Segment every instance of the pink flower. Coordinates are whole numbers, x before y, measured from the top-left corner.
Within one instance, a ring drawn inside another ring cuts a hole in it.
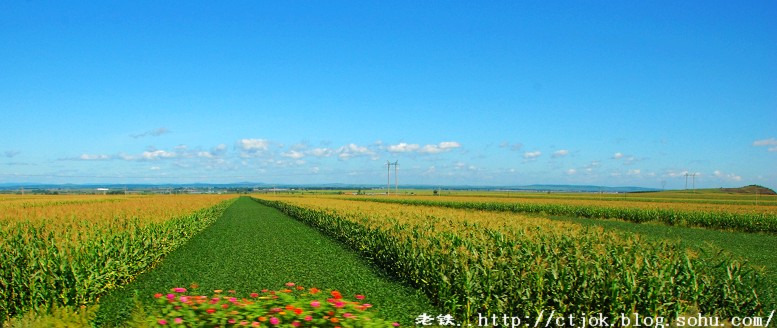
[[[228,323],[233,324],[237,321],[234,319],[230,319],[229,318]]]
[[[304,317],[304,320],[307,321],[312,321],[313,317],[312,319],[312,316],[308,315]]]
[[[318,307],[320,306],[320,302],[316,300],[315,300],[310,303],[311,307]]]
[[[172,300],[171,301],[175,299],[177,297],[173,294],[167,294],[166,296],[168,300]]]
[[[185,293],[187,290],[185,288],[177,287],[178,288],[174,288],[173,291],[177,293]]]
[[[397,322],[395,322],[391,324],[395,327],[399,327],[401,325]]]
[[[163,325],[167,325],[167,321],[163,319],[161,319],[157,321],[159,323],[157,324]]]
[[[349,318],[353,317],[353,314],[347,312],[343,314],[344,319],[345,318]]]
[[[271,317],[269,321],[270,321],[271,324],[276,325],[280,323],[279,319],[275,317]]]
[[[365,299],[365,296],[363,295],[355,295],[355,298],[359,300],[361,300]]]
[[[341,301],[336,301],[334,304],[335,307],[340,308],[346,305],[345,304],[345,303]]]
[[[291,287],[295,286],[295,283],[291,282],[289,282],[285,284],[286,286]]]
[[[295,327],[298,327],[302,324],[298,321],[294,321],[293,323],[292,321],[292,325]]]
[[[241,326],[245,326],[249,324],[248,323],[247,321],[241,321],[240,324]]]
[[[254,321],[253,323],[252,321],[252,326],[255,327],[259,327],[260,325],[260,323],[256,321]]]
[[[174,321],[174,323],[179,324],[183,323],[183,319],[179,317],[180,318],[175,318]]]
[[[182,296],[179,298],[180,302],[185,303],[187,303],[189,301],[189,297],[185,296]]]
[[[220,298],[216,297],[213,298],[212,297],[210,303],[213,304],[215,304],[219,302],[220,300]]]
[[[250,297],[255,298],[259,296],[259,294],[257,293],[252,293],[251,292]]]

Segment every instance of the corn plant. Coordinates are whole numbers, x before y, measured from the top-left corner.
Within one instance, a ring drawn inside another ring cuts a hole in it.
[[[333,199],[288,197],[259,200],[319,229],[345,243],[391,274],[424,291],[445,311],[470,324],[478,315],[505,314],[534,317],[552,311],[558,314],[603,313],[613,317],[623,313],[675,317],[693,308],[704,313],[725,316],[759,314],[764,310],[764,298],[757,290],[762,287],[759,272],[736,260],[719,253],[696,253],[682,248],[676,243],[644,241],[635,235],[604,232],[601,228],[591,228],[512,213],[479,211],[399,204],[369,203]]]

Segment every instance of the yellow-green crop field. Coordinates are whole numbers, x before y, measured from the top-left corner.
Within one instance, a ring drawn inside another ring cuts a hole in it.
[[[563,215],[572,215],[582,208],[640,215],[660,215],[643,202],[629,203],[610,200],[591,205],[589,201],[534,198],[527,208],[502,207],[506,203],[525,204],[527,200],[501,197],[425,197],[283,196],[259,195],[259,199],[337,238],[398,278],[422,290],[440,306],[443,312],[473,324],[480,315],[507,314],[523,317],[536,317],[543,313],[567,314],[602,313],[613,317],[623,314],[675,317],[696,313],[726,317],[761,314],[774,308],[774,290],[763,278],[769,268],[751,266],[741,260],[717,251],[684,247],[674,242],[649,240],[638,234],[619,232],[551,219],[548,212],[563,208]],[[671,202],[670,213],[708,213],[703,218],[731,215],[750,215],[738,207],[730,213],[721,209],[705,210],[694,203],[687,204]],[[756,215],[767,220],[775,220],[767,211]],[[667,204],[654,203],[659,208]],[[711,229],[726,229],[712,225]]]
[[[85,196],[40,196],[2,195],[0,199],[0,320],[22,313],[52,304],[75,306],[87,304],[94,301],[107,291],[130,280],[139,273],[151,267],[170,251],[185,242],[190,236],[206,227],[220,216],[234,195]]]
[[[612,317],[624,314],[670,317],[699,314],[723,317],[765,315],[776,308],[774,262],[765,259],[756,266],[719,248],[693,247],[647,235],[583,224],[558,217],[631,222],[639,225],[687,227],[733,234],[765,237],[777,236],[776,198],[761,195],[757,204],[744,196],[667,195],[513,194],[509,195],[478,193],[435,196],[358,196],[345,193],[341,195],[253,195],[259,202],[274,207],[343,243],[389,275],[425,293],[439,308],[441,314],[452,314],[459,323],[476,323],[480,315],[508,315],[535,318],[553,312],[556,316],[600,313]],[[138,195],[38,196],[0,195],[0,321],[54,304],[72,306],[96,303],[108,291],[134,280],[137,275],[154,267],[164,256],[219,219],[226,208],[235,200],[235,195]],[[776,252],[774,245],[762,244],[761,251]]]

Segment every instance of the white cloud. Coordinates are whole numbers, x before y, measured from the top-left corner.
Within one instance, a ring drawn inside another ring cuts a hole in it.
[[[577,170],[573,168],[569,169],[566,172],[567,175],[573,175],[577,173]]]
[[[240,148],[245,151],[265,151],[269,149],[270,143],[268,140],[262,139],[241,139],[238,143]]]
[[[777,152],[777,139],[773,138],[768,138],[770,139],[766,139],[753,141],[753,146],[761,147],[766,146],[770,147],[766,149],[770,152]]]
[[[364,146],[359,146],[352,143],[348,145],[340,147],[337,151],[339,159],[346,160],[354,157],[363,156],[375,156],[374,152],[368,148]]]
[[[294,150],[290,150],[287,152],[281,153],[281,156],[294,159],[300,159],[304,157],[306,155],[305,154],[299,151]]]
[[[451,141],[446,141],[435,144],[428,144],[422,147],[418,144],[412,144],[403,142],[395,145],[390,145],[385,148],[388,152],[393,153],[409,153],[416,152],[422,154],[434,154],[446,152],[456,148],[462,147],[459,142]],[[378,143],[377,146],[381,146],[381,143]]]
[[[767,146],[769,152],[777,152],[777,139],[774,138],[771,138],[767,139],[757,140],[753,142],[753,146]]]
[[[542,153],[539,151],[534,151],[530,152],[524,152],[523,157],[528,160],[533,160],[539,157]]]
[[[638,160],[635,156],[629,155],[628,156],[620,152],[615,152],[617,153],[613,154],[612,159],[618,160],[622,160],[623,165],[630,165],[634,164],[639,161]]]
[[[593,174],[595,170],[601,166],[601,162],[599,161],[592,161],[591,163],[587,165],[584,169],[586,174]]]
[[[214,147],[209,151],[198,151],[194,154],[197,157],[210,159],[219,157],[223,156],[226,152],[227,146],[223,144],[219,144],[218,146]],[[186,146],[180,146],[175,149],[184,157],[194,157],[186,152]]]
[[[569,151],[564,149],[562,149],[553,153],[552,157],[555,158],[561,157],[565,156],[569,154]]]
[[[307,151],[307,155],[308,154],[315,157],[328,157],[332,155],[333,151],[332,149],[328,148],[317,148]]]
[[[729,181],[738,182],[742,180],[742,177],[735,174],[731,173],[726,174],[718,170],[715,170],[712,175],[720,179]]]
[[[450,142],[443,142],[439,143],[439,148],[442,149],[450,149],[457,148],[461,147],[460,143],[452,141],[448,141]]]
[[[150,130],[140,134],[135,134],[129,135],[133,138],[139,138],[147,136],[160,136],[172,132],[165,127],[161,127],[156,129]]]
[[[108,160],[112,159],[112,155],[100,154],[83,154],[78,157],[78,159],[83,160]]]
[[[627,174],[629,175],[636,176],[642,175],[641,174],[641,170],[639,169],[631,169],[633,170],[629,170]]]
[[[453,149],[461,147],[460,143],[453,141],[447,142],[441,142],[436,145],[429,144],[418,150],[419,153],[432,154],[440,153],[449,151]]]
[[[389,152],[393,153],[412,152],[416,151],[420,149],[420,145],[416,144],[398,143],[400,144],[394,145],[389,145],[387,149]]]
[[[175,153],[162,150],[156,150],[152,151],[145,151],[141,154],[141,158],[147,160],[156,160],[162,158],[173,158],[177,157],[177,154]]]
[[[777,139],[773,138],[771,138],[767,139],[757,140],[753,142],[753,146],[777,146]]]
[[[237,147],[241,149],[241,157],[245,158],[252,157],[257,157],[262,155],[269,150],[270,146],[270,141],[263,139],[242,139],[237,143]]]

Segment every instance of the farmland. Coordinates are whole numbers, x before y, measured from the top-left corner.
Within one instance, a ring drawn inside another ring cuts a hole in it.
[[[164,255],[213,222],[229,204],[230,196],[203,196],[34,196],[3,196],[0,200],[0,279],[0,319],[41,308],[53,303],[63,305],[77,306],[91,303],[108,290],[132,280],[134,276],[158,262]]]
[[[368,292],[382,313],[409,325],[419,313],[450,314],[459,323],[475,323],[479,315],[506,314],[531,318],[550,311],[561,314],[601,313],[612,317],[621,313],[673,317],[698,313],[723,317],[766,314],[775,308],[777,237],[774,232],[776,199],[761,195],[757,205],[747,196],[697,193],[612,195],[580,194],[512,194],[479,192],[436,196],[273,195],[253,194],[255,202],[245,197],[235,200],[235,195],[0,196],[0,319],[18,315],[53,303],[65,305],[101,304],[98,326],[127,319],[132,294],[139,293],[148,305],[154,292],[195,283],[207,289],[260,290],[293,281],[309,286],[324,285],[353,293]]]
[[[362,254],[407,282],[427,292],[445,310],[468,322],[478,313],[512,313],[530,316],[552,309],[564,313],[638,313],[667,316],[676,316],[691,311],[727,316],[758,313],[773,306],[773,281],[764,278],[773,267],[751,266],[742,260],[708,248],[686,247],[676,243],[626,232],[550,218],[548,209],[567,206],[550,200],[538,211],[519,211],[494,206],[507,203],[504,199],[480,198],[480,202],[472,202],[470,198],[426,200],[418,198],[382,197],[365,198],[321,197],[282,197],[260,196],[268,204],[321,229],[359,250]],[[571,216],[577,209],[550,214]],[[731,212],[715,211],[711,218]],[[600,205],[596,208],[616,209],[629,207],[605,207]],[[686,204],[673,202],[677,208]]]

